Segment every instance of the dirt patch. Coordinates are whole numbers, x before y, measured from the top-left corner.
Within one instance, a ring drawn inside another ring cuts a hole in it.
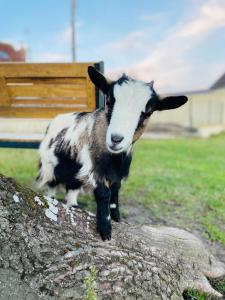
[[[151,214],[151,212],[143,206],[132,201],[127,201],[121,205],[121,209],[122,219],[127,221],[128,223],[133,224],[144,224],[157,225],[155,224],[165,225],[167,224],[165,220],[158,218]]]

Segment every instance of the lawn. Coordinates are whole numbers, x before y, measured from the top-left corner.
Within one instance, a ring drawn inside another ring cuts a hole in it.
[[[141,140],[135,145],[134,158],[129,178],[123,185],[121,193],[121,205],[123,210],[123,214],[126,215],[126,205],[144,206],[145,210],[152,218],[160,223],[165,222],[170,225],[174,225],[192,230],[197,230],[208,239],[216,241],[221,244],[225,244],[225,141],[225,135],[221,135],[208,139],[182,139],[160,140]],[[0,172],[8,176],[13,177],[21,183],[29,186],[33,186],[37,171],[38,158],[36,150],[0,149]],[[90,204],[89,196],[88,200]]]

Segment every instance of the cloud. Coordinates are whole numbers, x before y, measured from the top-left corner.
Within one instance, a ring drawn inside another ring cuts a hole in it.
[[[222,27],[225,27],[225,4],[224,0],[210,0],[205,5],[204,3],[200,9],[199,14],[190,24],[186,24],[180,31],[177,35],[184,38],[196,38],[201,39],[215,30]]]
[[[121,39],[108,44],[106,47],[114,51],[115,50],[120,51],[124,51],[136,48],[139,48],[143,46],[143,40],[145,36],[145,32],[143,31],[135,31],[128,34],[128,35]]]
[[[125,66],[111,70],[107,73],[114,78],[121,74],[125,70],[127,70],[128,74],[136,78],[147,81],[154,79],[158,88],[161,92],[203,88],[209,85],[207,73],[204,69],[208,67],[206,62],[205,66],[202,66],[201,72],[199,71],[199,67],[192,59],[190,53],[220,28],[225,28],[225,0],[208,0],[197,6],[196,12],[174,27],[169,29],[163,39],[150,48],[149,45],[149,53],[145,58],[130,66]]]
[[[68,62],[70,61],[70,57],[67,54],[58,52],[40,52],[33,55],[32,56],[32,61],[37,62]]]

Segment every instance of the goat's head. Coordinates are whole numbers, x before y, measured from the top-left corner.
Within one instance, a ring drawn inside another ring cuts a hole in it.
[[[106,106],[109,125],[106,134],[106,145],[109,151],[113,153],[120,153],[128,150],[133,143],[135,135],[143,126],[146,121],[154,111],[173,109],[177,108],[186,103],[188,99],[184,96],[178,96],[168,97],[161,99],[156,93],[153,87],[153,82],[147,83],[141,81],[137,81],[123,74],[117,81],[111,81],[106,78],[93,67],[91,65],[88,69],[88,73],[91,80],[95,85],[98,88],[105,94],[106,100]]]

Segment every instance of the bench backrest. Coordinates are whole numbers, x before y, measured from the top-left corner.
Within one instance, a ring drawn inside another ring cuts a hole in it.
[[[87,73],[87,66],[92,65],[103,72],[103,62],[100,63],[13,63],[0,63],[0,117],[45,118],[51,118],[60,113],[75,111],[91,111],[102,105],[102,100],[101,96],[90,80]]]

